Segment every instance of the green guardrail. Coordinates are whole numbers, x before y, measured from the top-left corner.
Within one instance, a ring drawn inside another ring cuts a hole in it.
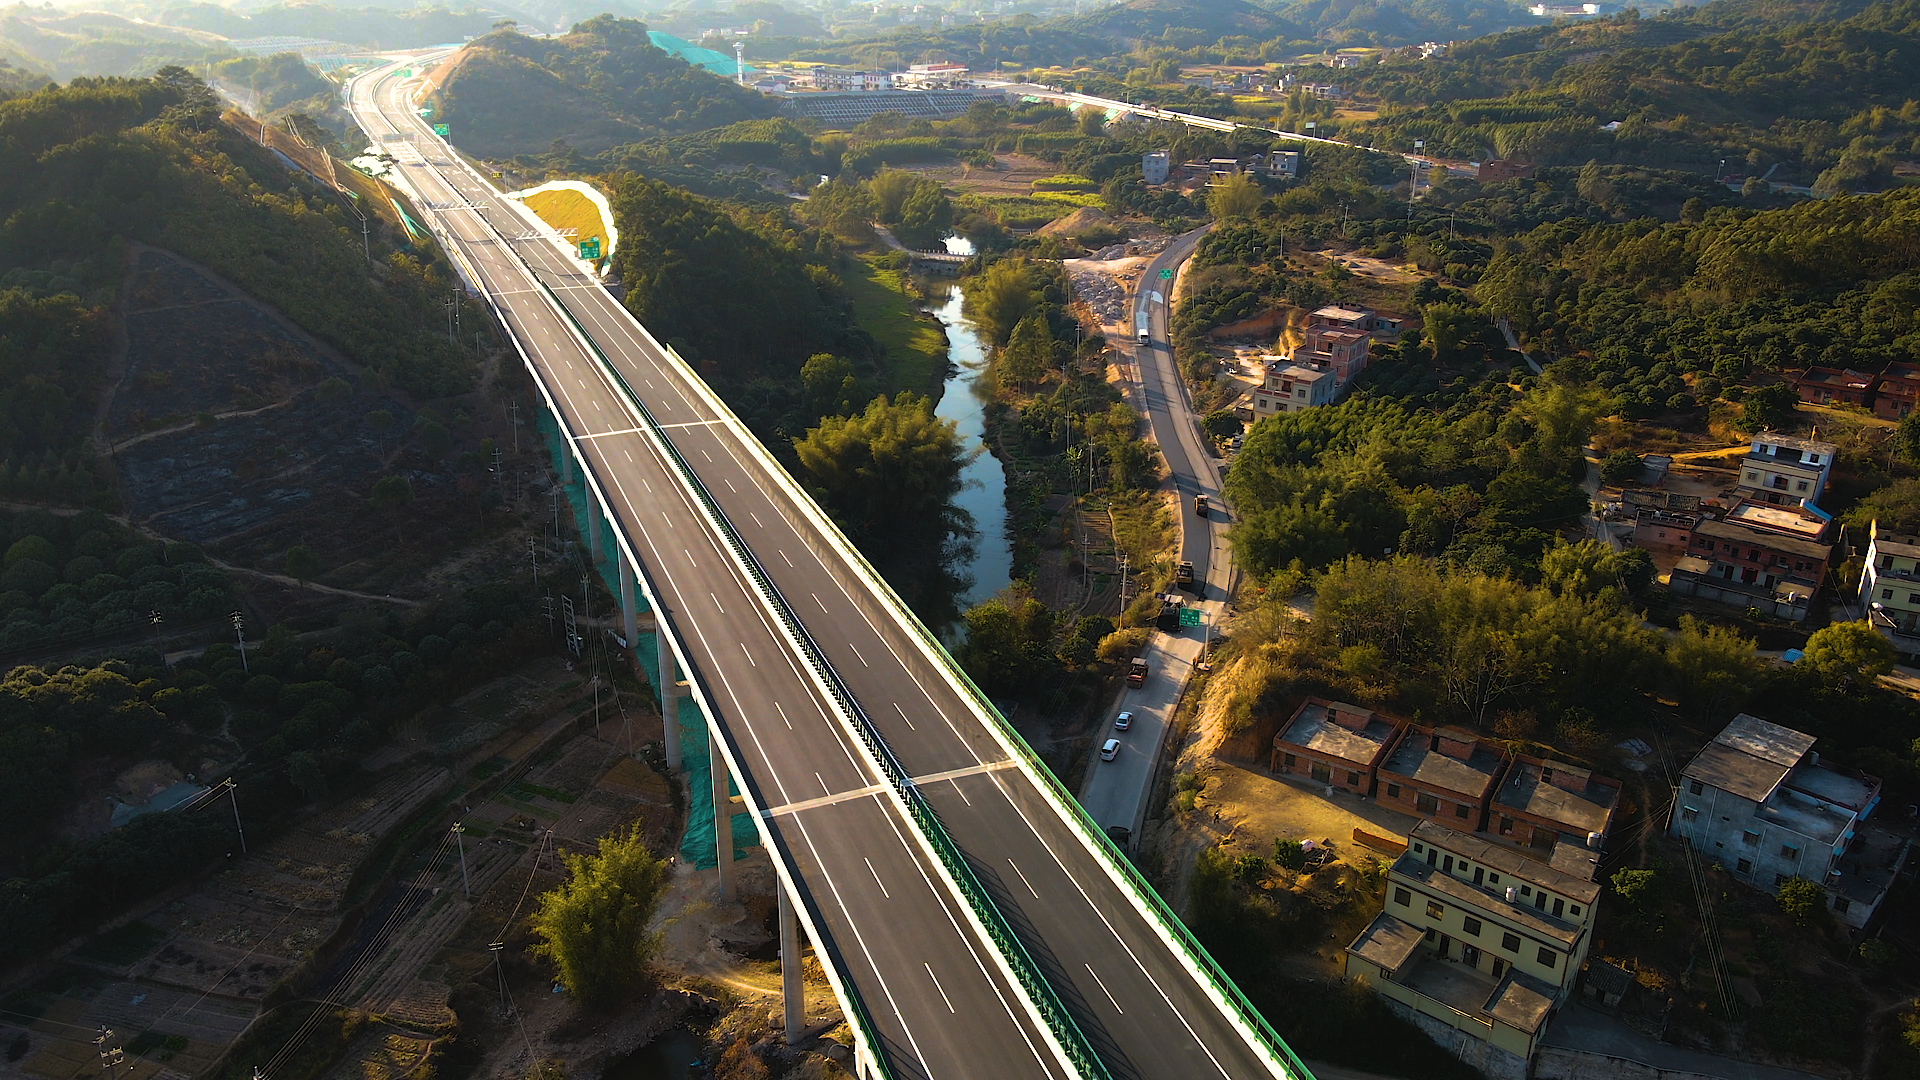
[[[1057,995],[1051,982],[1043,975],[932,810],[824,656],[758,560],[751,553],[725,513],[647,407],[575,317],[542,280],[540,286],[586,342],[664,448],[677,474],[720,527],[721,537],[774,610],[775,615],[801,645],[804,659],[852,722],[851,726],[872,753],[939,859],[956,883],[1045,1023],[1084,1080],[1111,1080],[1111,1076]]]

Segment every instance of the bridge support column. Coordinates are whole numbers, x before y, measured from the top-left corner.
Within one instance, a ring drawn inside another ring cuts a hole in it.
[[[573,462],[574,450],[570,440],[564,435],[564,426],[561,437],[560,471],[562,483],[570,485],[573,481]]]
[[[717,734],[709,730],[709,747],[717,863],[721,900],[729,903],[734,897],[733,844],[731,818],[733,812],[728,787],[728,768],[725,756],[720,752]]]
[[[637,642],[638,624],[635,595],[635,572],[623,559],[619,561],[618,571],[620,598],[624,639],[631,649]]]
[[[602,516],[597,501],[589,490],[586,501],[586,512],[582,527],[587,534],[589,550],[592,562],[599,563],[603,557]]]
[[[802,1040],[806,1021],[801,943],[798,922],[793,900],[785,886],[776,880],[776,891],[778,899],[779,939],[785,1031],[785,1042],[790,1046],[799,1044]]]
[[[682,768],[678,709],[679,683],[676,677],[674,658],[664,623],[656,612],[655,625],[659,679],[659,706],[663,722],[663,749],[668,769],[677,771]]]

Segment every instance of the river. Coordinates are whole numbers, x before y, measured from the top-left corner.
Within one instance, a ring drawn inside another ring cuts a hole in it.
[[[954,421],[965,450],[972,456],[962,475],[965,486],[954,501],[972,517],[977,533],[968,558],[951,568],[956,576],[970,581],[955,598],[959,611],[1000,593],[1010,582],[1012,558],[1005,499],[1006,479],[1003,464],[986,448],[984,425],[985,389],[979,385],[987,360],[987,346],[963,317],[960,285],[950,280],[936,279],[926,283],[927,311],[944,325],[949,342],[950,369],[936,412],[939,417]],[[954,237],[948,246],[962,254],[965,241]]]

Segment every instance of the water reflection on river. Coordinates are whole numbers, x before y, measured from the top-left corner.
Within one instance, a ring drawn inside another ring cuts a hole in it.
[[[938,417],[955,421],[964,448],[975,455],[962,474],[966,485],[954,502],[972,517],[977,533],[970,551],[950,568],[955,575],[971,582],[955,597],[958,611],[999,593],[1009,584],[1012,560],[1005,501],[1006,478],[1002,463],[985,449],[984,414],[985,392],[978,384],[986,362],[986,346],[961,315],[962,297],[958,284],[938,279],[927,285],[928,309],[947,329],[951,367],[937,410]],[[943,627],[943,636],[954,642],[962,635],[959,625]]]

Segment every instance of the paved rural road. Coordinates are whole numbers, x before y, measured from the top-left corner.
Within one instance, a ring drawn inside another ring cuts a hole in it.
[[[1128,732],[1113,730],[1111,714],[1095,745],[1113,737],[1122,743],[1114,761],[1092,760],[1079,798],[1088,815],[1103,827],[1122,826],[1137,835],[1143,824],[1152,790],[1156,764],[1171,730],[1176,704],[1212,624],[1218,622],[1232,587],[1233,568],[1225,536],[1229,518],[1219,501],[1220,473],[1202,437],[1168,340],[1169,306],[1176,277],[1161,278],[1162,269],[1176,274],[1207,230],[1203,228],[1179,237],[1148,265],[1137,289],[1132,308],[1148,305],[1152,343],[1134,351],[1142,387],[1134,403],[1146,411],[1155,438],[1168,464],[1171,482],[1178,494],[1177,522],[1181,532],[1181,559],[1194,562],[1196,582],[1204,587],[1189,599],[1202,609],[1208,623],[1172,633],[1155,633],[1144,655],[1150,665],[1147,685],[1123,691],[1115,710],[1133,713]],[[1206,520],[1193,514],[1193,496],[1204,492],[1213,504]],[[1157,291],[1163,301],[1150,299]]]
[[[1163,930],[1145,893],[1112,870],[1090,828],[1063,818],[1043,781],[1010,756],[1007,735],[986,717],[920,629],[855,564],[811,504],[770,470],[748,431],[563,251],[548,240],[502,241],[525,233],[531,221],[431,137],[397,79],[382,76],[356,85],[356,111],[371,130],[401,127],[442,166],[409,155],[402,172],[429,203],[472,206],[440,215],[554,395],[650,579],[738,758],[781,857],[797,869],[803,905],[839,966],[857,985],[899,1076],[1040,1077],[1064,1072],[923,855],[811,681],[696,508],[637,427],[622,390],[641,399],[738,532],[962,850],[1113,1076],[1230,1079],[1307,1073],[1264,1042],[1198,960]],[[537,274],[608,360],[598,365],[535,284]]]

